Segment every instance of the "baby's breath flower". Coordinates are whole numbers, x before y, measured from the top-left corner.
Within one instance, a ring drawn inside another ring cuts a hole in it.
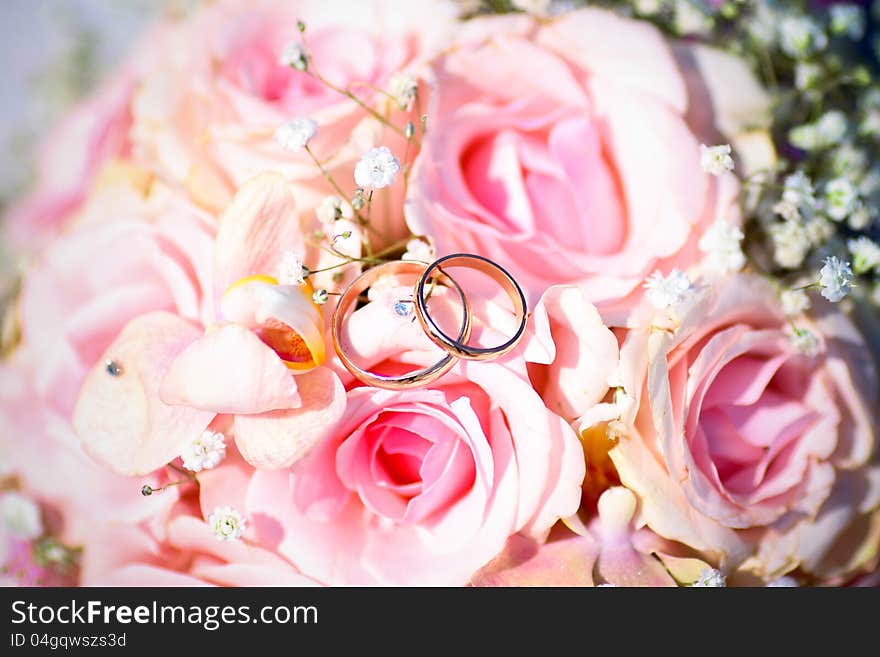
[[[697,580],[691,585],[694,587],[727,587],[726,578],[719,570],[711,568],[705,568],[700,574]]]
[[[223,433],[207,430],[185,445],[180,455],[183,467],[190,471],[197,472],[216,467],[226,457],[226,447]]]
[[[39,537],[43,532],[43,525],[39,506],[32,500],[16,492],[7,492],[0,497],[0,518],[10,534],[22,540],[29,541]]]
[[[817,22],[810,17],[795,15],[787,15],[779,24],[780,46],[783,52],[794,59],[801,59],[824,49],[827,45],[827,36]]]
[[[858,128],[859,133],[866,136],[880,136],[880,110],[876,109],[870,109],[865,114]]]
[[[836,145],[841,142],[846,135],[848,123],[846,116],[842,111],[836,110],[832,110],[823,114],[816,123],[820,146],[824,147],[828,147]]]
[[[809,357],[814,357],[819,353],[820,347],[820,343],[815,334],[806,329],[794,328],[790,336],[791,344],[802,354]]]
[[[803,225],[794,221],[784,221],[772,225],[769,229],[770,236],[774,247],[774,260],[779,266],[790,269],[795,269],[801,266],[811,246],[810,237]]]
[[[839,222],[847,218],[856,208],[858,201],[858,193],[854,184],[847,178],[840,177],[829,181],[825,186],[824,192],[823,207],[827,215],[832,219]]]
[[[741,242],[744,237],[742,230],[738,227],[721,220],[709,227],[699,241],[698,246],[700,250],[707,254],[707,265],[712,269],[724,273],[730,271],[739,271],[745,264],[746,260],[741,248]]]
[[[783,291],[780,295],[780,299],[782,308],[785,315],[789,317],[795,317],[800,315],[810,307],[810,301],[808,296],[804,290],[798,289],[790,289]]]
[[[366,203],[366,196],[363,189],[358,188],[355,192],[352,199],[351,205],[354,210],[358,211],[362,209]]]
[[[836,148],[831,154],[831,167],[835,176],[844,176],[852,178],[861,174],[867,166],[868,160],[865,150],[854,146],[851,142],[847,142]]]
[[[844,298],[852,288],[853,278],[853,273],[849,263],[841,260],[835,256],[829,256],[824,260],[824,264],[819,273],[820,277],[819,282],[822,296],[832,302],[838,302]]]
[[[309,271],[298,254],[291,251],[287,251],[282,255],[276,278],[281,285],[303,285],[309,273]]]
[[[865,14],[859,6],[852,4],[835,4],[830,7],[830,14],[829,31],[834,35],[839,35],[846,36],[853,40],[857,41],[863,38],[865,31]]]
[[[678,303],[685,298],[687,294],[693,290],[692,282],[685,273],[676,268],[671,271],[665,278],[659,270],[654,272],[646,281],[643,287],[647,290],[646,296],[651,304],[658,309],[662,309]]]
[[[781,200],[774,204],[772,208],[773,212],[789,222],[798,223],[802,221],[802,218],[797,205],[789,201]]]
[[[279,66],[287,66],[302,71],[308,70],[308,58],[305,50],[300,43],[292,42],[285,45],[278,59]]]
[[[708,146],[701,144],[700,148],[702,169],[709,174],[717,176],[734,169],[734,162],[731,156],[731,146],[726,144],[713,146]]]
[[[787,201],[796,205],[801,210],[814,207],[816,202],[813,185],[809,177],[803,171],[799,170],[785,178],[784,183],[783,200]]]
[[[873,219],[871,211],[864,203],[859,202],[854,210],[849,216],[846,223],[854,230],[859,231],[866,229],[871,223]]]
[[[814,215],[804,222],[804,227],[812,246],[818,246],[822,244],[832,236],[835,232],[835,224],[819,214]]]
[[[853,267],[856,274],[864,274],[872,270],[876,270],[880,274],[880,245],[864,235],[858,238],[849,240],[847,244],[849,250],[853,257]]]
[[[331,224],[343,218],[350,219],[353,217],[351,206],[338,196],[326,196],[318,206],[316,213],[318,218],[322,223]]]
[[[400,109],[406,111],[411,109],[417,93],[417,81],[413,76],[407,73],[402,73],[394,76],[390,82],[390,94],[394,99]]]
[[[700,6],[691,0],[675,0],[674,27],[677,34],[684,35],[706,35],[714,28],[714,19]]]
[[[239,512],[228,506],[218,507],[209,515],[208,523],[217,539],[225,541],[231,541],[239,539],[246,530],[246,520]]]
[[[756,0],[754,8],[749,20],[745,22],[746,29],[750,37],[761,46],[767,48],[773,44],[777,38],[778,34],[777,26],[779,19],[775,7],[771,6],[766,0]]]
[[[274,135],[275,141],[285,149],[293,151],[304,148],[317,132],[317,125],[312,119],[304,117],[297,117],[283,124],[275,131]]]
[[[823,71],[822,67],[815,63],[802,61],[797,63],[795,70],[795,83],[797,88],[803,91],[816,87],[821,80]]]
[[[392,185],[400,168],[399,163],[387,146],[382,146],[370,149],[359,161],[355,167],[354,176],[356,184],[360,187],[365,188],[379,189]]]
[[[816,124],[810,123],[796,126],[790,129],[788,135],[789,142],[794,146],[799,149],[807,151],[812,151],[820,148],[820,142],[819,133]]]
[[[408,241],[406,246],[406,250],[401,259],[405,261],[410,260],[428,263],[432,262],[436,258],[434,246],[423,239],[415,238]]]
[[[653,16],[661,12],[668,3],[669,0],[633,0],[633,6],[636,13],[642,16]]]
[[[327,290],[322,288],[318,288],[320,289],[315,290],[312,296],[313,302],[317,305],[325,305],[329,298],[329,294]]]
[[[536,16],[545,16],[549,15],[552,3],[552,0],[512,0],[513,7],[520,10]]]

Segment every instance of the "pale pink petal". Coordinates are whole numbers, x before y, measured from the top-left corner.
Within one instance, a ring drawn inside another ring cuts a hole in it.
[[[199,329],[182,319],[166,313],[150,313],[130,321],[86,377],[73,414],[73,425],[85,448],[92,456],[122,474],[146,474],[177,457],[182,444],[196,436],[210,423],[215,414],[210,411],[180,406],[169,406],[159,399],[159,389],[162,378],[176,355],[199,335]],[[115,377],[106,370],[109,360],[121,365],[121,374]]]
[[[304,239],[292,190],[280,175],[275,173],[262,173],[242,185],[238,190],[230,205],[221,218],[215,245],[216,292],[221,293],[236,281],[247,276],[262,274],[274,275],[284,251],[292,251],[304,255]]]
[[[299,407],[301,402],[297,381],[274,351],[263,343],[256,335],[244,327],[236,324],[230,324],[209,329],[207,333],[187,346],[171,363],[160,387],[161,398],[167,404],[187,406],[219,413],[257,413]]]
[[[333,429],[345,409],[345,392],[339,379],[332,371],[326,368],[318,368],[297,377],[297,384],[302,403],[298,408],[272,411],[255,415],[237,415],[234,421],[236,443],[243,457],[254,467],[266,469],[282,468],[289,466],[302,457]]]

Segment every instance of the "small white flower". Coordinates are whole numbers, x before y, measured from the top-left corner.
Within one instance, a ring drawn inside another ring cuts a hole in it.
[[[859,133],[868,136],[876,136],[880,135],[880,110],[873,108],[866,112],[859,126]]]
[[[213,431],[205,429],[198,437],[186,444],[180,455],[184,468],[194,472],[215,468],[226,456],[226,447],[223,433]]]
[[[792,269],[800,267],[811,246],[809,235],[805,228],[800,223],[793,221],[783,221],[770,226],[769,231],[774,247],[774,260],[781,267]]]
[[[833,152],[831,156],[831,166],[836,175],[841,176],[845,175],[852,178],[853,175],[860,176],[868,164],[868,160],[867,155],[864,149],[858,148],[851,143],[847,142],[837,147]]]
[[[819,65],[809,62],[798,62],[795,69],[795,84],[798,89],[804,91],[815,87],[821,79],[823,70]]]
[[[797,580],[790,576],[783,576],[766,584],[766,587],[799,587]]]
[[[308,66],[308,61],[307,54],[301,44],[292,41],[285,46],[277,61],[279,65],[293,68],[304,72]]]
[[[847,244],[849,250],[853,257],[853,267],[856,274],[865,274],[873,269],[880,273],[880,245],[864,235],[858,238],[849,240]]]
[[[655,271],[644,284],[646,291],[646,296],[651,304],[658,309],[666,308],[679,302],[693,289],[693,284],[685,273],[676,268],[671,271],[665,278],[660,271]]]
[[[806,329],[794,328],[790,336],[790,340],[792,344],[800,353],[809,357],[814,357],[819,353],[820,347],[820,342],[814,333]]]
[[[834,256],[829,256],[824,260],[824,264],[819,273],[820,277],[819,282],[822,288],[821,292],[822,296],[832,302],[838,302],[844,298],[852,288],[853,278],[853,273],[849,263],[841,260]]]
[[[873,219],[871,211],[864,203],[859,202],[854,210],[849,216],[847,220],[847,223],[852,230],[861,231],[867,229],[870,225]]]
[[[418,85],[417,80],[411,75],[406,73],[394,75],[390,81],[390,94],[401,110],[408,111],[412,108],[413,103],[416,97]]]
[[[303,285],[309,273],[309,271],[298,254],[291,251],[286,251],[282,256],[278,268],[276,278],[279,284],[284,285]]]
[[[549,15],[552,3],[552,0],[512,0],[513,7],[520,10],[536,16],[545,16]]]
[[[858,192],[855,186],[849,179],[841,177],[833,179],[825,185],[824,194],[824,202],[823,206],[826,214],[831,218],[839,222],[845,219],[856,209],[858,202]]]
[[[800,125],[794,127],[789,130],[788,137],[790,143],[797,148],[807,151],[812,151],[820,148],[821,144],[818,128],[816,124],[812,123]]]
[[[816,202],[813,185],[810,179],[804,172],[799,170],[785,178],[784,183],[783,200],[794,204],[800,209],[813,208]]]
[[[360,187],[365,188],[379,189],[392,185],[400,168],[399,163],[387,146],[382,146],[370,149],[359,161],[355,167],[354,176],[356,184]]]
[[[275,131],[274,136],[276,142],[284,148],[288,150],[295,151],[304,148],[317,132],[317,124],[311,119],[303,117],[297,117],[283,124]]]
[[[711,16],[704,11],[700,6],[690,0],[675,0],[674,28],[677,34],[684,35],[704,35],[710,32],[714,26],[714,21]]]
[[[782,308],[785,315],[789,317],[799,316],[809,308],[811,304],[808,296],[804,290],[800,289],[790,289],[782,292],[780,298]]]
[[[634,0],[633,5],[636,13],[642,16],[653,16],[659,13],[664,8],[668,1],[669,0]]]
[[[316,211],[316,215],[321,222],[327,224],[331,224],[342,219],[350,219],[354,216],[351,206],[338,196],[326,196],[320,203]]]
[[[246,530],[246,520],[239,512],[228,506],[224,506],[215,508],[208,518],[208,523],[217,539],[225,541],[231,541],[239,539]]]
[[[789,15],[782,19],[779,25],[780,46],[783,51],[792,58],[799,59],[824,49],[827,45],[827,36],[816,21],[806,16]]]
[[[820,147],[826,147],[835,146],[843,140],[847,133],[848,123],[846,116],[842,111],[836,110],[831,110],[822,115],[816,123],[816,127]]]
[[[704,171],[712,175],[718,176],[734,169],[734,162],[731,156],[731,146],[726,144],[713,146],[700,145],[700,156],[701,166]]]
[[[762,0],[756,3],[749,21],[745,21],[745,26],[751,38],[766,48],[772,45],[775,41],[777,37],[777,25],[779,18],[774,8],[770,6],[767,2]]]
[[[796,204],[789,201],[782,200],[774,204],[772,209],[774,213],[780,216],[787,221],[797,223],[801,222],[802,218]]]
[[[804,227],[809,238],[811,245],[816,246],[821,245],[835,233],[835,227],[833,223],[820,215],[815,215],[805,222]]]
[[[0,499],[0,517],[10,533],[17,538],[27,541],[37,538],[43,533],[43,525],[39,506],[32,500],[16,492],[7,492]]]
[[[401,259],[407,261],[409,260],[428,263],[432,262],[436,256],[433,245],[422,239],[416,238],[408,241],[406,247],[406,252],[402,255]]]
[[[730,271],[739,271],[745,264],[746,260],[742,250],[741,245],[744,235],[740,228],[720,219],[707,229],[697,244],[702,252],[707,253],[707,264],[711,269],[724,273]]]
[[[700,574],[697,580],[691,585],[694,587],[727,587],[726,578],[719,570],[711,568],[705,568]]]
[[[852,4],[835,4],[830,7],[830,23],[829,28],[831,33],[835,35],[844,35],[855,41],[861,40],[865,32],[865,14],[859,6]]]

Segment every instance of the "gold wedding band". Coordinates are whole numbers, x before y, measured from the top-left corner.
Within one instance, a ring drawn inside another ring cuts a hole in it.
[[[518,343],[524,334],[527,321],[527,306],[525,297],[520,287],[509,273],[498,264],[484,257],[473,254],[458,253],[443,257],[430,264],[422,273],[415,290],[414,298],[416,314],[425,332],[433,342],[451,354],[466,360],[488,360],[500,357],[512,350]],[[441,272],[447,279],[453,279],[442,269],[443,265],[449,268],[457,266],[471,268],[487,275],[500,285],[507,294],[513,304],[519,320],[518,328],[512,337],[501,345],[487,348],[475,347],[465,344],[469,337],[462,332],[455,340],[442,331],[428,312],[425,294],[425,285],[435,270]]]
[[[383,276],[394,274],[421,274],[425,268],[425,264],[413,261],[393,261],[370,268],[348,286],[340,298],[332,317],[332,336],[336,353],[347,370],[360,381],[374,387],[395,390],[423,386],[437,379],[449,371],[457,362],[453,355],[448,354],[430,367],[400,376],[390,376],[373,373],[358,366],[347,355],[341,344],[340,335],[342,323],[351,307],[362,293]],[[471,327],[471,317],[466,296],[458,284],[448,274],[442,273],[444,279],[450,282],[457,292],[461,300],[463,317],[458,339],[465,341],[470,337]]]

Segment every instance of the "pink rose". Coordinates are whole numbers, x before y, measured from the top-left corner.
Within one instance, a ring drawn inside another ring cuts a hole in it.
[[[677,329],[645,328],[631,331],[622,350],[622,383],[633,404],[623,418],[632,424],[610,454],[623,483],[640,496],[648,526],[661,535],[698,549],[728,570],[740,569],[768,581],[796,568],[819,577],[834,577],[851,572],[872,559],[877,543],[860,552],[857,547],[871,538],[866,529],[880,502],[880,467],[871,461],[875,437],[878,379],[872,363],[865,359],[861,336],[837,308],[822,306],[815,319],[798,318],[795,324],[819,338],[823,352],[813,357],[800,353],[791,340],[791,331],[772,286],[757,276],[740,275],[711,282],[677,310]]]
[[[297,207],[312,212],[328,194],[336,194],[305,151],[287,151],[272,138],[278,126],[296,117],[309,117],[318,124],[318,132],[308,145],[328,167],[350,200],[355,188],[352,173],[357,159],[372,146],[389,145],[402,160],[404,139],[384,127],[348,97],[318,81],[311,73],[318,73],[340,89],[347,90],[384,113],[383,97],[375,89],[388,89],[392,76],[416,64],[424,49],[447,28],[454,8],[450,3],[377,0],[348,4],[342,12],[338,5],[313,0],[249,2],[226,0],[203,7],[179,24],[154,74],[147,77],[134,100],[132,136],[136,155],[154,165],[161,175],[186,187],[197,203],[216,211],[225,207],[236,187],[262,171],[277,171],[296,184]],[[403,235],[401,216],[403,183],[376,194],[373,217],[377,233],[390,238]],[[300,44],[310,56],[309,72],[297,70],[279,60],[289,44]],[[393,119],[402,128],[404,113],[395,110]],[[297,30],[298,19],[307,25],[304,35]]]
[[[278,551],[308,575],[327,584],[460,585],[503,548],[508,536],[520,532],[541,538],[557,520],[577,510],[584,470],[581,448],[569,424],[547,409],[526,379],[522,356],[511,356],[506,363],[463,363],[428,388],[392,391],[360,386],[349,389],[345,414],[313,451],[287,471],[257,470],[250,481],[244,503],[260,542],[276,544]],[[396,315],[382,297],[352,314],[344,337],[361,365],[389,373],[436,362],[438,350],[430,344],[418,325]]]
[[[536,20],[522,15],[476,20],[463,29],[455,47],[432,61],[428,134],[412,174],[405,213],[412,232],[433,236],[440,252],[472,251],[505,263],[535,301],[550,284],[575,283],[606,314],[612,306],[628,308],[642,280],[656,268],[682,267],[700,258],[696,245],[703,230],[718,217],[738,222],[735,202],[739,187],[730,173],[716,179],[701,170],[699,143],[735,142],[745,123],[764,121],[766,98],[742,62],[708,49],[681,47],[678,58],[654,27],[597,9],[582,9],[551,20]],[[719,101],[726,87],[738,89],[728,109]]]

